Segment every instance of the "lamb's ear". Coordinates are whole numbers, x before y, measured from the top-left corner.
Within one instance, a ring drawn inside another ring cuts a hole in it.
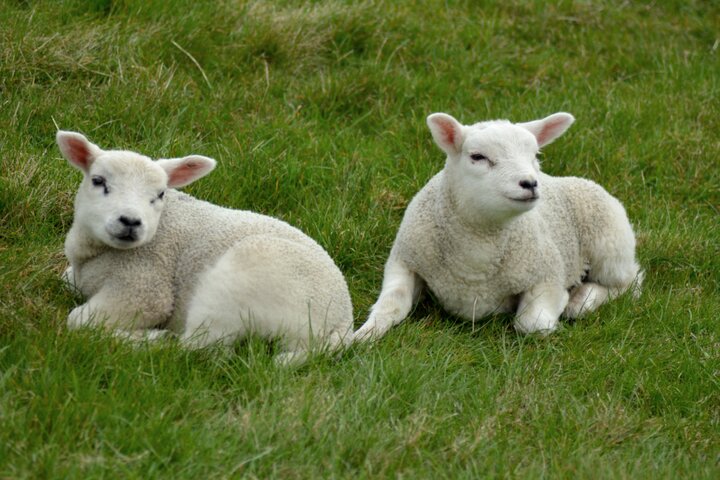
[[[558,112],[542,119],[523,123],[516,124],[528,130],[536,137],[539,148],[549,144],[564,133],[571,125],[575,119],[571,114],[563,112]]]
[[[95,160],[103,151],[98,146],[90,142],[86,137],[79,133],[59,130],[56,136],[57,143],[62,154],[68,161],[72,165],[86,173],[89,171],[90,167]]]
[[[437,145],[449,155],[456,155],[460,153],[462,147],[463,139],[462,125],[453,117],[444,113],[435,113],[427,116],[427,124]]]
[[[168,176],[168,187],[173,188],[178,188],[187,185],[211,172],[216,167],[216,161],[210,158],[198,155],[192,155],[182,158],[157,160],[157,164],[165,170]]]

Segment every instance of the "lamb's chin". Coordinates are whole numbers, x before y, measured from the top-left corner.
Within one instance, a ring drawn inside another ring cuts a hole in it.
[[[539,197],[525,198],[515,198],[507,197],[509,205],[511,209],[519,214],[529,211],[535,208],[538,204],[540,200]]]

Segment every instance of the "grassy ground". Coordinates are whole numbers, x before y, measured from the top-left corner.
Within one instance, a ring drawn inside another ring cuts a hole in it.
[[[720,477],[720,113],[720,8],[704,1],[631,2],[453,1],[284,2],[119,0],[0,1],[0,478],[257,478],[380,477],[431,478],[521,477],[600,478],[716,478]],[[359,326],[378,292],[383,266],[406,204],[444,162],[423,122],[428,113],[445,110],[466,123],[492,118],[530,120],[564,109],[578,118],[567,135],[545,150],[544,169],[553,175],[574,174],[595,179],[625,203],[639,237],[639,256],[648,276],[640,301],[621,298],[545,340],[515,335],[509,317],[497,316],[473,327],[448,317],[427,297],[406,322],[373,346],[354,346],[338,360],[320,358],[294,372],[273,365],[272,346],[253,339],[229,351],[184,352],[171,344],[135,348],[93,332],[67,332],[63,322],[76,300],[61,284],[63,238],[72,221],[72,198],[80,177],[60,156],[53,139],[57,128],[82,131],[101,146],[138,150],[155,157],[198,153],[218,158],[220,168],[187,191],[216,203],[276,215],[303,229],[327,248],[349,280]]]

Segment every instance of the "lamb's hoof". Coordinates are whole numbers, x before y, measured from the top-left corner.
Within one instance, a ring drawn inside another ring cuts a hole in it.
[[[61,278],[65,283],[66,285],[70,286],[74,286],[73,275],[73,270],[72,266],[70,266],[62,273]]]
[[[308,357],[308,352],[305,350],[297,350],[293,351],[290,351],[278,353],[274,358],[274,362],[279,366],[293,368],[299,367],[307,361]]]
[[[353,340],[356,342],[367,342],[377,338],[377,335],[375,334],[373,329],[367,328],[365,329],[361,328],[353,334]]]
[[[113,336],[136,343],[153,342],[162,339],[170,334],[169,330],[155,329],[149,329],[129,330],[117,329],[113,331]]]
[[[162,339],[166,337],[171,336],[171,332],[169,330],[161,329],[149,329],[145,331],[144,338],[149,341],[156,341]]]
[[[583,283],[572,290],[569,300],[564,310],[563,315],[568,318],[575,319],[595,310],[602,304],[607,297],[607,290],[603,291],[604,287],[598,285],[593,283]]]
[[[67,321],[67,328],[70,330],[78,329],[83,327],[89,325],[91,320],[91,316],[86,312],[86,308],[83,306],[78,306],[72,310],[68,316]]]
[[[537,318],[517,318],[514,324],[514,327],[517,332],[523,334],[534,334],[543,337],[545,337],[557,330],[559,321],[555,318],[551,318],[540,314]]]
[[[74,271],[71,265],[62,273],[61,279],[67,289],[68,288],[73,294],[80,294],[76,281]]]
[[[364,324],[356,331],[353,334],[353,342],[371,342],[379,339],[386,333],[389,328],[384,328],[380,326],[376,323],[371,321],[369,321]]]
[[[584,303],[580,302],[569,302],[564,311],[563,314],[566,318],[575,319],[580,317],[589,311],[587,308],[584,308]]]
[[[557,330],[557,328],[547,329],[527,330],[520,328],[516,323],[515,328],[516,332],[525,335],[533,335],[538,337],[543,338],[547,337],[553,333]]]

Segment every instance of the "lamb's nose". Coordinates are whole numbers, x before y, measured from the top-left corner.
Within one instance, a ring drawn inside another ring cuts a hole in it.
[[[523,180],[519,182],[519,186],[523,188],[524,189],[533,190],[537,188],[538,184],[537,180]]]
[[[126,216],[120,216],[119,219],[120,223],[127,227],[136,227],[140,226],[142,223],[141,219],[135,218],[130,218]]]

